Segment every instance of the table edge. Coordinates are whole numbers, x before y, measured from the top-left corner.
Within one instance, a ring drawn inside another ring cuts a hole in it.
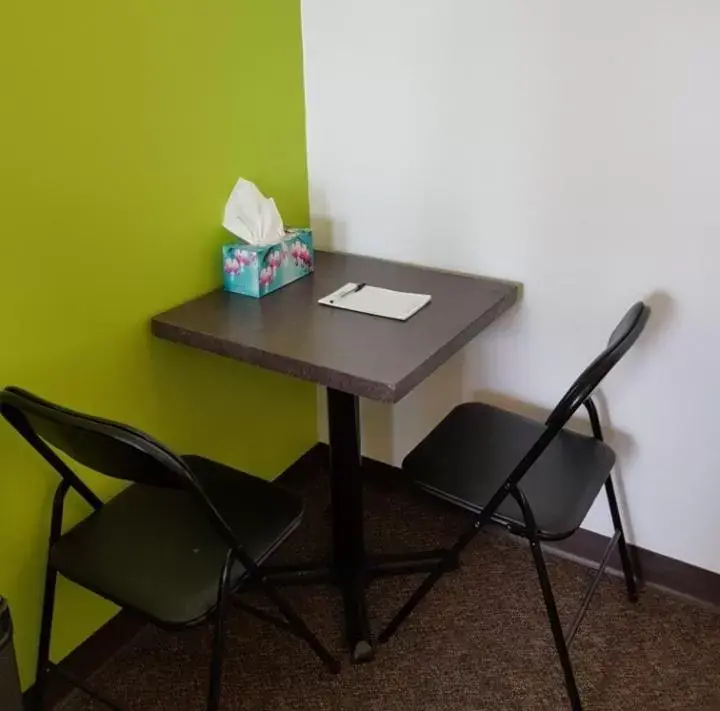
[[[387,403],[397,403],[428,377],[441,365],[458,352],[469,342],[514,305],[520,299],[521,287],[518,283],[493,279],[498,284],[507,287],[506,291],[491,308],[486,311],[462,331],[432,354],[411,373],[394,385],[371,380],[358,376],[347,374],[295,358],[270,353],[256,347],[230,342],[209,334],[196,331],[188,332],[181,327],[161,320],[167,311],[152,317],[150,323],[152,336],[171,342],[191,347],[242,362],[328,388],[334,389],[375,401]]]
[[[519,301],[521,289],[519,285],[506,282],[501,282],[512,288],[488,310],[456,336],[439,349],[414,371],[399,382],[393,391],[394,396],[392,402],[397,402],[403,398],[460,350]]]
[[[394,395],[395,389],[391,384],[368,380],[359,376],[352,376],[292,357],[273,354],[255,347],[229,342],[214,336],[194,331],[189,337],[185,337],[186,331],[181,327],[159,320],[161,315],[151,319],[151,329],[152,335],[163,340],[194,348],[242,362],[318,385],[343,391],[355,395],[382,402],[396,402]]]

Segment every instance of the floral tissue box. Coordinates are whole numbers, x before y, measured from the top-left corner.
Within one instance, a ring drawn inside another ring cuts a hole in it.
[[[285,238],[276,244],[259,246],[247,244],[239,241],[223,246],[224,288],[228,291],[258,298],[270,293],[312,272],[314,268],[314,255],[311,229],[287,229]]]

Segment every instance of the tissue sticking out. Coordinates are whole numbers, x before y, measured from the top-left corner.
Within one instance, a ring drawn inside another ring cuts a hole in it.
[[[282,218],[273,199],[265,197],[255,184],[244,179],[240,178],[237,182],[226,204],[224,213],[223,226],[237,237],[247,243],[254,245],[266,245],[275,244],[285,237],[285,231]]]

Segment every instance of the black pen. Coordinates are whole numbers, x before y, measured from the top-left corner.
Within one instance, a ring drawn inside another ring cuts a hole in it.
[[[346,297],[351,294],[358,292],[366,286],[366,282],[358,283],[354,288],[349,291],[342,293],[340,296],[328,302],[334,304],[338,300]]]

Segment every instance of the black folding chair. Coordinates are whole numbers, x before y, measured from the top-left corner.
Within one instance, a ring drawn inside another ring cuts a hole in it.
[[[131,427],[62,408],[12,386],[0,392],[0,413],[62,477],[53,502],[33,708],[43,710],[48,673],[57,673],[115,711],[118,707],[50,661],[49,654],[57,573],[166,629],[182,629],[212,618],[214,629],[207,707],[208,711],[216,711],[219,707],[223,650],[223,627],[228,603],[231,599],[246,611],[287,630],[306,641],[330,671],[337,672],[340,666],[266,578],[267,568],[261,564],[295,529],[302,518],[302,501],[273,484],[198,456],[177,456],[155,440]],[[105,505],[55,451],[61,451],[78,463],[107,476],[132,483]],[[61,531],[65,496],[73,488],[94,510],[89,517],[62,536]],[[234,594],[241,586],[252,581],[280,611],[282,618],[239,601]]]
[[[568,651],[614,549],[618,547],[629,599],[637,602],[637,589],[611,476],[616,454],[604,443],[597,409],[590,396],[597,386],[637,340],[649,317],[650,309],[642,303],[637,303],[627,313],[611,335],[607,348],[585,369],[543,424],[486,404],[468,403],[455,408],[404,460],[403,468],[418,486],[436,496],[474,513],[473,523],[394,617],[378,638],[386,642],[443,574],[456,566],[458,556],[488,522],[492,521],[529,540],[552,631],[564,674],[566,687],[574,711],[581,711],[581,703]],[[615,531],[570,627],[563,632],[541,548],[541,541],[566,539],[578,529],[604,485]],[[581,405],[588,410],[593,438],[562,429]]]

